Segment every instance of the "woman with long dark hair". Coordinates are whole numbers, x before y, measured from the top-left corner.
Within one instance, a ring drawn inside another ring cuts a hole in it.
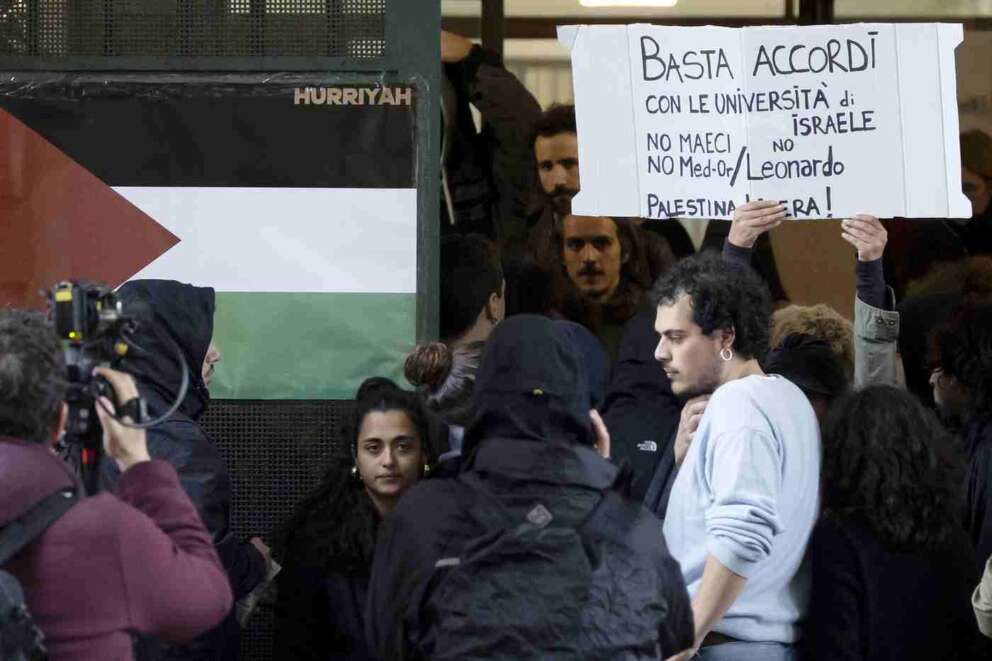
[[[282,529],[280,555],[284,568],[278,580],[275,657],[281,660],[371,659],[364,638],[364,612],[369,575],[378,527],[383,517],[393,510],[401,495],[427,473],[431,462],[426,417],[416,394],[402,390],[386,379],[369,379],[358,390],[355,410],[344,433],[349,453],[333,460],[318,487],[302,502]]]
[[[836,403],[824,426],[821,478],[822,516],[812,536],[812,601],[806,638],[811,658],[833,661],[859,660],[980,659],[979,639],[969,597],[977,579],[972,548],[960,525],[959,470],[952,453],[952,441],[934,416],[906,391],[887,386],[875,386],[848,395]]]

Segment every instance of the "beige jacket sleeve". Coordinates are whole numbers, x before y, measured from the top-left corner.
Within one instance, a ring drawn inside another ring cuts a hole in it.
[[[867,304],[855,295],[854,325],[855,373],[854,382],[855,388],[862,388],[873,385],[897,385],[898,342],[900,327],[900,315],[896,311],[879,309]],[[890,301],[890,307],[894,307],[894,295],[889,287],[887,294]]]
[[[992,638],[992,557],[987,562],[986,567],[980,582],[973,594],[972,599],[972,603],[980,631],[987,637]]]

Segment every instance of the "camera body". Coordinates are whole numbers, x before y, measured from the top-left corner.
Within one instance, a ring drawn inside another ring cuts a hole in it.
[[[66,443],[94,451],[100,449],[102,433],[95,409],[96,398],[103,396],[115,400],[112,388],[106,380],[93,376],[93,369],[104,364],[114,368],[127,353],[129,347],[123,336],[133,324],[133,320],[123,314],[121,305],[112,289],[99,284],[64,281],[57,283],[50,293],[52,322],[56,333],[63,345],[68,384],[66,400],[69,410],[66,427]]]

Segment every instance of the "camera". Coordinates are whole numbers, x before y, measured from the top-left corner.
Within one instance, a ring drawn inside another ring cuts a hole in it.
[[[94,375],[94,368],[102,366],[120,370],[122,362],[131,350],[146,351],[131,338],[140,324],[148,323],[154,314],[148,306],[139,302],[129,302],[126,312],[113,289],[97,283],[64,281],[56,284],[47,294],[52,325],[63,346],[67,385],[65,400],[69,410],[62,445],[62,455],[81,475],[88,494],[98,492],[97,481],[103,433],[96,410],[99,398],[106,397],[115,403],[116,412],[107,410],[122,426],[137,429],[148,429],[165,421],[177,411],[188,390],[190,380],[189,371],[181,348],[174,339],[170,338],[182,379],[178,394],[170,406],[156,418],[150,419],[146,402],[139,396],[125,402],[119,401],[107,379]]]
[[[56,284],[51,293],[52,322],[57,335],[63,344],[68,384],[66,400],[69,407],[66,436],[69,442],[79,442],[86,448],[98,448],[101,443],[101,432],[94,406],[97,397],[104,396],[113,399],[113,392],[107,380],[93,376],[93,369],[101,365],[115,366],[127,353],[129,347],[123,335],[131,325],[131,320],[122,313],[121,306],[113,291],[99,284],[61,282]]]
[[[124,336],[134,327],[134,320],[123,313],[121,305],[112,289],[99,284],[64,281],[57,283],[49,293],[51,321],[57,335],[63,345],[67,382],[66,402],[68,409],[64,442],[66,452],[73,464],[78,462],[89,492],[96,478],[95,472],[102,441],[102,431],[95,409],[97,397],[107,397],[116,402],[112,388],[105,379],[93,375],[93,369],[102,365],[117,367],[130,348]]]

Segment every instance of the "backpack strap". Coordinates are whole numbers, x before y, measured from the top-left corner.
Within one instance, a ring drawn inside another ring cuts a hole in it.
[[[5,564],[22,549],[36,539],[50,526],[73,507],[79,500],[79,493],[75,487],[63,487],[39,501],[19,517],[0,529],[0,567]]]

